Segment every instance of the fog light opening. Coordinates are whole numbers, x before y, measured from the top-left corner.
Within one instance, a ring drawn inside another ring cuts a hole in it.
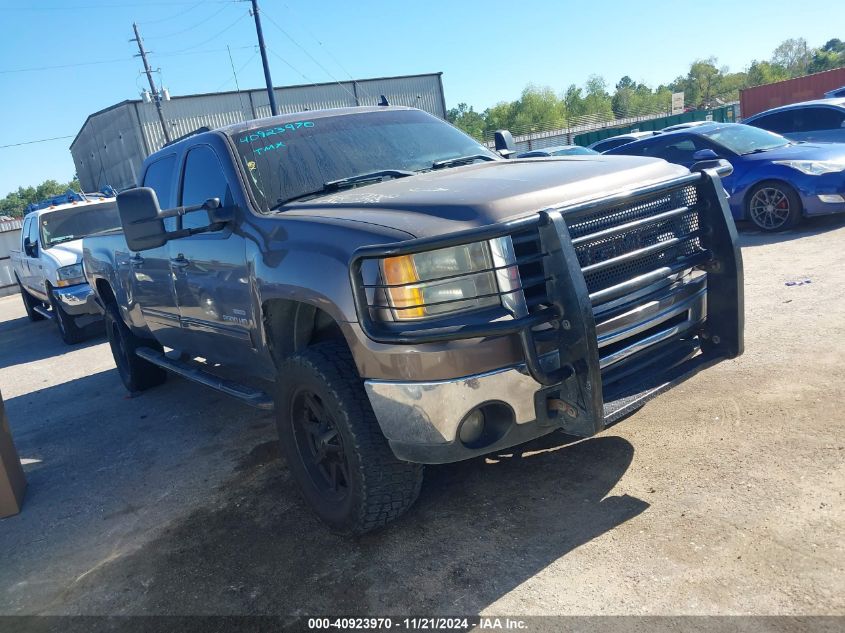
[[[465,447],[475,449],[488,447],[501,440],[515,423],[515,416],[513,410],[506,403],[493,401],[483,404],[470,411],[461,421],[458,431],[458,439]]]
[[[845,202],[845,198],[841,195],[835,194],[819,194],[818,197],[822,203],[836,204]]]
[[[459,436],[460,440],[464,445],[471,446],[477,443],[481,438],[484,432],[485,422],[485,417],[482,409],[475,409],[468,414],[461,423],[459,429]]]

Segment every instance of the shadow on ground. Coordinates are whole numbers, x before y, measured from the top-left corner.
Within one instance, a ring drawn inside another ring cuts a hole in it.
[[[476,613],[569,552],[644,511],[649,504],[627,495],[606,497],[629,466],[634,448],[620,437],[603,437],[570,444],[572,439],[557,433],[526,449],[542,452],[506,455],[429,468],[421,497],[411,512],[387,529],[355,539],[333,535],[314,519],[295,491],[273,441],[256,445],[215,499],[167,528],[163,535],[136,552],[102,567],[75,586],[63,599],[78,613],[263,614],[294,616],[305,614]]]
[[[797,227],[783,232],[768,233],[760,230],[749,222],[737,222],[737,227],[739,231],[739,239],[741,247],[752,247],[761,245],[782,243],[828,232],[845,226],[845,215],[831,215],[803,219]]]
[[[49,320],[33,322],[27,317],[20,317],[11,320],[0,322],[0,349],[4,350],[0,358],[0,368],[37,361],[102,343],[105,339],[104,325],[101,321],[89,325],[84,329],[85,339],[80,343],[73,345],[66,345],[62,340],[55,323]]]

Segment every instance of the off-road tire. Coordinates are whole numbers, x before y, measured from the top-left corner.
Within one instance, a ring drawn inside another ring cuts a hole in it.
[[[76,344],[84,340],[85,331],[77,325],[74,318],[66,313],[63,309],[59,300],[57,300],[52,289],[48,289],[51,307],[58,330],[62,339],[65,344],[70,345]]]
[[[140,347],[147,347],[162,351],[161,346],[155,341],[139,337],[130,331],[123,321],[115,304],[110,304],[105,311],[105,323],[107,335],[110,346],[120,378],[127,390],[131,393],[140,392],[163,383],[168,375],[165,370],[143,359],[135,354],[135,350]]]
[[[19,288],[24,306],[28,317],[33,322],[42,320],[46,317],[34,310],[34,306],[40,302],[32,296],[29,292],[25,290],[19,279],[18,281]]]
[[[767,232],[779,232],[794,228],[802,219],[802,202],[796,191],[788,184],[778,181],[763,181],[754,186],[749,192],[746,199],[746,218],[756,227]],[[770,216],[771,224],[767,226],[767,213],[755,214],[754,207],[757,201],[758,195],[763,196],[766,191],[777,192],[783,197],[778,200],[789,206],[783,219]]]
[[[394,456],[378,424],[349,350],[343,342],[327,341],[310,347],[280,363],[276,385],[276,419],[282,451],[286,457],[289,469],[303,496],[321,520],[334,531],[345,534],[359,534],[382,527],[405,512],[418,499],[423,477],[423,466],[399,460]],[[310,462],[303,445],[301,426],[296,423],[295,404],[303,393],[316,395],[325,411],[331,416],[333,426],[337,431],[348,474],[347,491],[342,501],[331,497],[332,492],[319,489],[327,483],[315,477],[313,455]]]

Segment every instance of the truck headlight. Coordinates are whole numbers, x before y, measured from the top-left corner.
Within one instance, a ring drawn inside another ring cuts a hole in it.
[[[398,320],[409,320],[479,309],[501,304],[489,242],[479,242],[414,254],[381,259],[381,269],[386,288],[386,292],[394,317]]]
[[[81,283],[85,281],[84,277],[82,263],[61,267],[57,269],[57,287],[64,287]]]
[[[790,167],[808,175],[821,175],[829,173],[833,173],[845,170],[845,160],[840,159],[827,161],[821,160],[787,160],[773,161],[774,164],[782,165]]]

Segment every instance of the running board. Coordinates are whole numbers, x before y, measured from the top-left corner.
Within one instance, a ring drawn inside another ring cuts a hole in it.
[[[51,320],[54,318],[54,314],[51,310],[47,308],[42,305],[37,305],[32,307],[33,311],[34,311],[46,318]]]
[[[219,377],[199,367],[197,363],[190,361],[186,362],[168,357],[162,352],[146,347],[140,347],[135,350],[136,355],[164,369],[238,399],[256,408],[264,410],[273,410],[274,406],[272,397],[265,392],[236,382]]]

